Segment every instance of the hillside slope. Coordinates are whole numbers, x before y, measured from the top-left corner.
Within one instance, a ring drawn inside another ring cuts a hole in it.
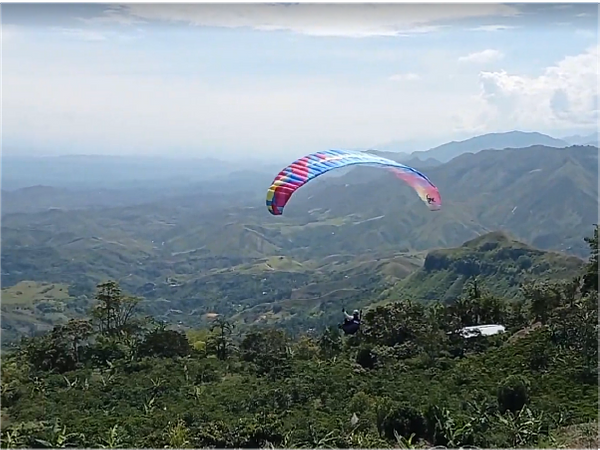
[[[504,230],[520,241],[543,250],[557,250],[580,256],[587,255],[587,246],[582,239],[597,220],[598,177],[597,168],[597,148],[587,147],[552,148],[534,147],[467,154],[425,171],[442,192],[443,210],[431,213],[410,188],[386,171],[366,167],[367,179],[359,180],[352,172],[338,177],[322,177],[298,190],[290,200],[284,216],[270,216],[264,205],[264,190],[249,190],[243,193],[198,191],[152,203],[78,210],[53,210],[34,213],[5,214],[2,221],[2,288],[8,288],[22,281],[68,285],[69,295],[76,299],[92,293],[95,285],[107,279],[118,279],[125,289],[146,298],[145,308],[154,315],[174,317],[183,322],[196,323],[204,311],[244,315],[243,320],[254,321],[259,316],[247,310],[271,311],[276,302],[289,301],[313,307],[292,314],[295,320],[305,320],[305,311],[314,307],[315,316],[324,322],[342,306],[363,305],[419,267],[420,252],[438,248],[452,248],[493,230]],[[442,282],[444,294],[449,287]]]
[[[301,217],[306,220],[307,210],[320,219],[336,217],[355,217],[373,221],[357,225],[360,220],[347,221],[335,229],[337,238],[327,243],[334,247],[338,241],[351,248],[382,246],[423,250],[435,247],[452,247],[491,230],[505,229],[520,239],[541,248],[567,251],[579,255],[585,255],[587,250],[579,237],[597,221],[598,195],[597,149],[592,147],[571,147],[563,149],[536,146],[524,149],[493,150],[463,155],[446,164],[425,170],[426,175],[438,186],[442,199],[442,210],[434,213],[428,211],[410,188],[386,171],[380,171],[378,179],[356,184],[352,173],[333,184],[309,185],[297,191],[288,204],[286,211],[287,217]],[[340,249],[327,245],[327,249],[335,252]]]
[[[426,256],[423,267],[398,283],[395,287],[384,295],[395,298],[412,298],[424,301],[436,301],[452,302],[460,296],[467,280],[477,278],[492,293],[500,297],[509,298],[517,296],[520,283],[532,279],[567,279],[576,275],[582,268],[584,261],[576,257],[554,252],[545,252],[518,241],[503,232],[498,231],[485,234],[465,243],[459,247],[430,251]]]
[[[237,324],[242,329],[253,324],[276,324],[294,332],[325,327],[339,322],[341,307],[366,309],[372,304],[407,298],[425,302],[435,300],[450,302],[460,295],[467,280],[477,276],[482,284],[494,294],[508,298],[515,297],[520,283],[532,277],[557,279],[570,277],[581,268],[583,260],[572,256],[539,250],[515,240],[503,232],[491,232],[465,243],[461,247],[430,251],[426,256],[407,253],[347,255],[342,254],[302,261],[282,256],[251,259],[205,258],[191,253],[178,254],[160,263],[161,277],[147,278],[153,281],[132,283],[140,273],[120,277],[122,285],[136,285],[135,294],[144,297],[143,310],[157,318],[186,327],[195,327],[209,322],[216,313]],[[3,290],[3,295],[17,300],[3,304],[2,326],[7,340],[13,340],[20,335],[46,329],[52,324],[63,322],[66,318],[80,316],[89,298],[76,286],[61,286],[62,298],[48,297],[46,285],[29,282]],[[197,271],[188,269],[197,263],[205,267]],[[15,293],[24,290],[26,295]]]

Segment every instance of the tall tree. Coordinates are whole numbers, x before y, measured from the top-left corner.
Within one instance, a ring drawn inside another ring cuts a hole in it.
[[[535,322],[539,321],[542,325],[546,324],[551,313],[554,309],[560,306],[563,300],[561,283],[553,282],[543,281],[537,281],[525,283],[521,286],[521,292],[528,305],[530,318]]]
[[[584,363],[586,372],[597,377],[598,363],[598,296],[597,291],[592,291],[584,296],[554,311],[549,323],[554,343],[559,347],[579,356]]]
[[[92,311],[91,314],[97,324],[99,333],[107,336],[130,335],[137,330],[137,324],[134,318],[134,312],[141,300],[140,298],[127,296],[123,294],[118,282],[114,281],[108,281],[97,286],[97,292],[95,298],[97,302]]]
[[[71,319],[64,325],[55,327],[57,333],[62,333],[67,340],[71,342],[73,358],[77,363],[80,361],[80,344],[92,335],[93,332],[92,325],[89,320],[77,319]]]
[[[585,240],[589,245],[591,253],[590,257],[583,279],[582,293],[587,293],[591,291],[598,291],[598,224],[596,224],[593,233],[592,237],[586,237]]]
[[[216,355],[218,359],[223,360],[227,359],[232,349],[233,344],[231,337],[234,328],[233,324],[222,317],[218,316],[213,322],[209,330],[215,334],[209,337],[207,344],[207,349],[212,350]]]

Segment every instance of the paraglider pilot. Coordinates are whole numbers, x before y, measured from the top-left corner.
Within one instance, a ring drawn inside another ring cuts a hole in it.
[[[340,325],[345,334],[355,334],[358,330],[360,326],[361,320],[360,313],[358,310],[354,310],[352,315],[348,315],[344,307],[343,311],[345,318],[343,324]]]

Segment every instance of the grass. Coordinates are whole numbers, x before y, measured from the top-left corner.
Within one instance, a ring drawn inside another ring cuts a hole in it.
[[[8,306],[29,307],[41,301],[66,301],[70,299],[68,291],[68,285],[64,284],[59,284],[41,283],[33,281],[23,281],[8,288],[2,289],[1,294],[1,302],[2,306]]]
[[[28,335],[51,329],[54,324],[65,322],[71,317],[77,316],[84,312],[85,308],[79,310],[77,303],[83,304],[69,295],[69,288],[68,284],[50,283],[43,283],[32,281],[23,281],[1,291],[2,331],[3,345],[11,342],[23,335]]]

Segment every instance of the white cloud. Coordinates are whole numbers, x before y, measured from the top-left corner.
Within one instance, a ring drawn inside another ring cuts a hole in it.
[[[491,16],[511,16],[517,14],[518,10],[512,6],[497,4],[464,4],[442,5],[408,4],[215,4],[136,4],[127,5],[126,9],[130,15],[147,20],[157,20],[185,22],[200,26],[212,26],[233,28],[246,27],[267,31],[284,30],[315,36],[336,36],[355,37],[378,36],[395,36],[410,33],[422,33],[436,30],[435,23],[463,18]]]
[[[476,31],[493,32],[497,31],[508,30],[517,28],[518,27],[507,25],[502,25],[498,24],[496,25],[485,25],[472,28],[468,29],[471,31]]]
[[[471,53],[465,56],[459,57],[457,61],[462,62],[481,64],[487,63],[500,60],[504,57],[503,53],[497,50],[493,49],[487,49],[482,51],[478,52]]]
[[[123,6],[115,5],[111,5],[106,9],[102,15],[90,18],[79,18],[77,19],[89,25],[100,24],[106,24],[131,25],[144,23],[144,21],[126,13],[127,12]]]
[[[490,72],[480,72],[481,94],[471,99],[470,111],[462,113],[460,126],[502,128],[516,127],[543,130],[555,128],[582,127],[594,125],[598,119],[598,69],[599,47],[595,46],[580,55],[566,57],[556,64],[545,69],[542,75],[536,77],[513,74],[504,71]]]
[[[575,32],[576,35],[586,38],[595,38],[597,35],[598,34],[593,31],[588,29],[577,29]]]
[[[395,74],[389,77],[390,82],[391,81],[399,82],[406,81],[416,81],[420,79],[421,78],[418,74],[414,73],[401,73],[399,74]]]
[[[103,41],[108,38],[102,33],[98,31],[94,30],[87,30],[79,28],[63,28],[57,27],[52,30],[63,35],[87,41]]]
[[[157,153],[179,150],[197,154],[216,152],[220,155],[270,155],[283,152],[302,152],[331,147],[359,147],[399,139],[417,139],[424,136],[451,140],[456,129],[473,133],[513,129],[545,129],[576,123],[588,123],[594,118],[595,64],[590,63],[599,53],[565,59],[537,77],[509,70],[515,66],[533,73],[537,49],[557,53],[563,46],[542,45],[525,48],[520,60],[511,60],[502,68],[478,66],[488,71],[479,73],[469,65],[456,65],[456,47],[413,47],[410,42],[379,46],[381,39],[361,43],[333,40],[289,38],[290,42],[305,41],[306,47],[290,64],[291,46],[274,46],[248,58],[230,50],[237,33],[232,33],[217,47],[190,27],[181,27],[192,33],[172,42],[176,52],[157,46],[150,38],[126,46],[114,41],[127,29],[100,25],[57,30],[78,38],[95,38],[82,32],[92,30],[111,40],[101,46],[72,41],[65,47],[65,39],[43,39],[48,30],[33,27],[9,30],[15,42],[3,48],[3,136],[6,142],[30,142],[58,152]],[[173,14],[173,20],[182,20],[185,12],[192,22],[234,27],[245,26],[264,29],[277,26],[303,33],[346,36],[392,34],[401,30],[423,31],[439,25],[428,20],[459,13],[453,8],[439,10],[427,5],[377,5],[360,9],[337,6],[336,17],[315,13],[317,5],[288,14],[279,10],[296,6],[276,5],[276,13],[267,5],[129,5],[159,16],[161,11]],[[270,67],[245,69],[245,62],[266,61],[268,55]],[[343,69],[350,59],[361,70],[347,76]],[[218,55],[219,64],[202,55]],[[152,34],[152,27],[144,27],[146,37]],[[575,43],[583,40],[570,34]],[[468,54],[472,63],[479,59]]]

